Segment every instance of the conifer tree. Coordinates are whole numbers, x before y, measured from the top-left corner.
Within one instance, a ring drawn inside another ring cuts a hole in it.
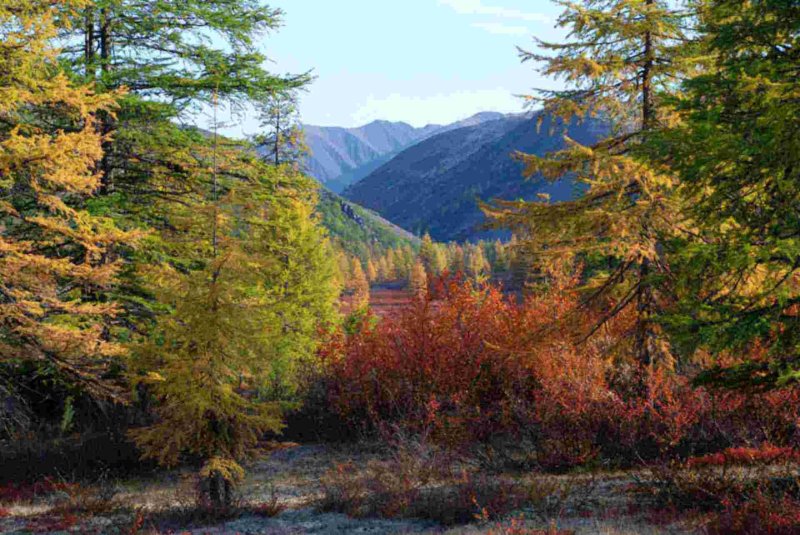
[[[499,272],[507,272],[510,268],[510,261],[507,249],[500,240],[496,240],[492,245],[494,252],[493,270]]]
[[[94,167],[102,157],[102,137],[97,128],[98,116],[114,114],[114,95],[98,95],[88,87],[74,86],[58,68],[53,42],[63,22],[59,9],[77,9],[84,3],[77,1],[6,0],[0,6],[0,362],[23,358],[51,366],[95,396],[119,397],[120,391],[103,378],[124,348],[113,339],[111,326],[119,307],[102,296],[116,285],[120,267],[119,252],[123,244],[133,244],[136,234],[122,232],[109,219],[92,214],[86,204],[100,184]]]
[[[408,280],[410,276],[413,266],[416,261],[416,256],[413,249],[410,245],[406,245],[401,249],[399,250],[399,254],[397,257],[398,277],[404,280]]]
[[[379,271],[376,267],[374,262],[370,258],[367,262],[366,276],[369,283],[373,283],[382,278],[379,275]]]
[[[640,150],[648,135],[672,119],[661,103],[662,96],[673,92],[676,80],[689,68],[675,45],[686,46],[686,27],[691,21],[690,14],[675,10],[667,0],[584,0],[579,2],[559,1],[565,8],[558,24],[571,30],[568,43],[539,42],[540,48],[553,54],[521,52],[522,60],[543,62],[542,74],[566,80],[568,89],[542,92],[532,99],[545,105],[540,124],[555,129],[592,115],[612,123],[609,135],[592,146],[583,146],[567,138],[567,148],[546,156],[520,155],[528,179],[540,175],[555,181],[570,173],[586,189],[578,200],[566,202],[497,202],[486,210],[503,226],[512,228],[521,240],[517,252],[525,252],[539,265],[549,267],[571,255],[606,257],[613,268],[592,277],[589,303],[602,298],[612,303],[600,325],[631,306],[637,311],[631,347],[639,364],[672,366],[672,354],[655,320],[662,298],[657,291],[667,268],[659,251],[663,242],[672,236],[676,223],[675,179],[661,167],[650,165]]]
[[[439,273],[438,257],[436,246],[427,232],[422,239],[419,252],[419,258],[425,268],[426,272],[432,276],[438,275]]]
[[[258,103],[261,122],[261,126],[264,130],[255,140],[265,161],[277,165],[287,164],[295,166],[299,169],[303,155],[307,152],[303,139],[303,135],[299,120],[296,91],[287,90],[274,92]]]
[[[200,474],[206,499],[216,507],[229,506],[234,488],[244,474],[241,464],[264,433],[282,430],[281,405],[297,386],[298,365],[314,356],[319,326],[333,319],[333,303],[338,291],[331,282],[334,272],[333,256],[312,215],[316,200],[310,179],[288,175],[286,167],[270,168],[239,150],[237,159],[221,160],[219,166],[237,166],[223,173],[214,163],[214,153],[208,154],[210,166],[199,166],[212,172],[204,181],[209,187],[209,193],[181,204],[165,203],[173,225],[160,236],[161,253],[169,262],[142,266],[162,303],[173,310],[160,316],[150,336],[135,348],[134,370],[138,381],[148,384],[157,400],[155,424],[132,433],[144,456],[169,467],[190,458],[201,459]]]
[[[419,298],[423,298],[427,295],[428,289],[428,279],[425,267],[419,259],[414,265],[411,272],[409,280],[409,287],[413,295]]]
[[[397,269],[395,263],[395,250],[390,248],[386,253],[384,257],[385,267],[385,279],[388,281],[393,281],[397,279]]]
[[[451,273],[459,273],[464,272],[466,268],[465,257],[463,247],[456,243],[452,243],[449,247],[449,253],[450,259],[448,268]]]
[[[369,305],[370,293],[370,285],[365,274],[360,259],[354,258],[352,262],[352,276],[353,298],[353,304],[356,309],[364,309]]]
[[[489,273],[491,269],[483,253],[483,248],[479,245],[472,245],[469,249],[467,260],[466,262],[467,272],[471,277],[477,279]]]
[[[337,269],[336,270],[336,277],[340,287],[343,289],[351,289],[351,262],[346,253],[339,248],[337,248],[335,255]]]
[[[770,388],[800,379],[800,327],[797,308],[800,303],[800,240],[800,222],[797,209],[800,204],[800,78],[800,7],[794,2],[739,2],[713,0],[706,3],[701,17],[704,52],[714,60],[714,68],[687,81],[676,107],[683,120],[658,139],[664,161],[680,176],[692,226],[678,243],[674,261],[680,306],[669,322],[685,345],[741,354],[755,341],[770,349],[770,360],[746,363],[731,369],[714,369],[706,378],[726,385]]]
[[[192,122],[197,113],[218,105],[241,112],[252,102],[263,102],[269,96],[301,87],[310,80],[307,75],[277,77],[264,69],[266,58],[257,45],[263,36],[280,25],[281,12],[255,0],[192,0],[180,2],[164,2],[160,0],[95,0],[65,12],[73,21],[62,56],[74,73],[104,91],[126,88],[127,96],[121,100],[117,116],[102,115],[102,133],[114,133],[113,142],[108,139],[100,168],[104,193],[123,192],[125,198],[115,199],[114,210],[140,214],[153,198],[178,200],[192,187],[203,187],[187,182],[195,175],[185,161],[196,145],[211,141],[200,132],[176,126],[176,122]],[[148,223],[159,220],[157,216],[148,216]]]

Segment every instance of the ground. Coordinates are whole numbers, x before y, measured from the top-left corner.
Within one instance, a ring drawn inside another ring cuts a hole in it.
[[[490,522],[477,520],[468,525],[447,527],[430,520],[365,518],[355,519],[342,514],[321,511],[319,505],[322,492],[321,479],[337,465],[344,465],[356,472],[381,459],[380,454],[361,448],[314,445],[292,445],[273,452],[248,467],[249,475],[243,487],[244,500],[254,504],[266,504],[280,513],[271,517],[247,513],[240,517],[223,522],[196,521],[175,512],[191,502],[192,496],[184,483],[189,474],[177,472],[116,483],[115,510],[93,514],[90,521],[79,515],[64,524],[53,519],[53,511],[59,508],[59,493],[28,502],[5,506],[4,518],[0,518],[0,533],[60,532],[110,534],[134,533],[249,534],[420,533],[542,533],[533,530],[555,525],[564,533],[621,535],[628,534],[646,534],[655,535],[693,533],[691,527],[680,523],[654,525],[629,505],[636,499],[630,494],[635,481],[647,476],[641,473],[611,473],[598,475],[534,476],[530,474],[493,474],[488,477],[512,477],[518,480],[543,477],[569,490],[570,495],[559,507],[559,511],[542,514],[534,506],[511,512],[505,518]]]
[[[395,314],[411,303],[411,295],[405,287],[405,283],[398,282],[396,283],[388,283],[372,286],[370,292],[370,310],[379,317],[386,317]],[[352,296],[348,295],[343,295],[341,305],[341,311],[345,314],[352,312]]]

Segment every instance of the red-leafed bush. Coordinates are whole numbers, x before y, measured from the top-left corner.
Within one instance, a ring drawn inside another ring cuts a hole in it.
[[[417,299],[403,312],[373,324],[368,318],[354,335],[332,340],[324,354],[331,374],[329,393],[331,403],[339,414],[355,425],[367,423],[377,429],[393,423],[417,430],[430,429],[437,438],[455,442],[484,439],[499,431],[512,431],[530,423],[532,405],[543,390],[553,390],[552,398],[572,410],[585,413],[581,407],[587,403],[603,402],[604,362],[578,354],[569,332],[545,332],[553,321],[574,305],[563,295],[546,302],[532,302],[524,307],[506,299],[498,289],[450,281],[441,287],[437,299]]]
[[[720,452],[697,457],[693,457],[687,460],[687,467],[692,468],[710,467],[766,465],[789,462],[794,463],[800,462],[800,451],[789,447],[777,447],[770,444],[764,444],[757,448],[743,447],[728,448]]]
[[[711,517],[706,527],[706,532],[710,535],[794,535],[800,532],[800,501],[796,498],[785,496],[778,499],[759,492],[757,495],[746,500],[740,499],[725,499],[723,505],[725,509]]]
[[[618,465],[710,454],[732,447],[770,443],[782,448],[797,445],[800,404],[800,388],[790,388],[753,396],[738,392],[714,392],[693,387],[689,376],[662,369],[643,369],[636,365],[625,348],[629,344],[631,321],[624,313],[588,339],[582,335],[603,316],[580,307],[569,280],[546,293],[520,302],[503,294],[498,288],[450,279],[441,281],[427,299],[415,299],[409,306],[381,319],[366,316],[328,341],[321,353],[326,375],[325,390],[329,406],[351,429],[379,432],[396,430],[423,433],[440,443],[461,446],[509,437],[528,446],[528,460],[546,469],[560,470],[601,460]]]

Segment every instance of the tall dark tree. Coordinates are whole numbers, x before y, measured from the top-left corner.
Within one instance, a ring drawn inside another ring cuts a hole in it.
[[[181,194],[184,186],[171,181],[154,185],[162,172],[174,177],[189,176],[180,153],[201,140],[177,128],[172,122],[190,120],[193,114],[209,108],[213,101],[236,108],[274,93],[301,86],[309,80],[306,75],[278,77],[263,69],[266,58],[257,46],[261,37],[279,26],[281,11],[263,5],[259,0],[194,0],[178,2],[155,0],[98,0],[75,12],[71,31],[66,36],[69,44],[62,55],[74,71],[103,90],[126,88],[130,96],[122,101],[117,119],[109,115],[103,116],[103,133],[115,133],[114,142],[107,145],[101,169],[104,190],[127,189],[135,193]]]

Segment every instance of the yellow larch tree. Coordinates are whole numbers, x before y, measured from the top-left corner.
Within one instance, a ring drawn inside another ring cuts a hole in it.
[[[6,0],[0,4],[0,361],[28,359],[48,364],[92,395],[120,399],[121,391],[104,378],[112,362],[124,351],[122,346],[114,342],[110,326],[118,308],[108,297],[119,271],[118,253],[120,244],[133,244],[137,236],[120,231],[109,219],[93,215],[86,205],[100,184],[95,168],[102,155],[103,138],[96,127],[98,113],[113,114],[115,96],[95,94],[90,87],[73,85],[59,69],[53,42],[65,23],[64,14],[85,4],[79,0]]]

